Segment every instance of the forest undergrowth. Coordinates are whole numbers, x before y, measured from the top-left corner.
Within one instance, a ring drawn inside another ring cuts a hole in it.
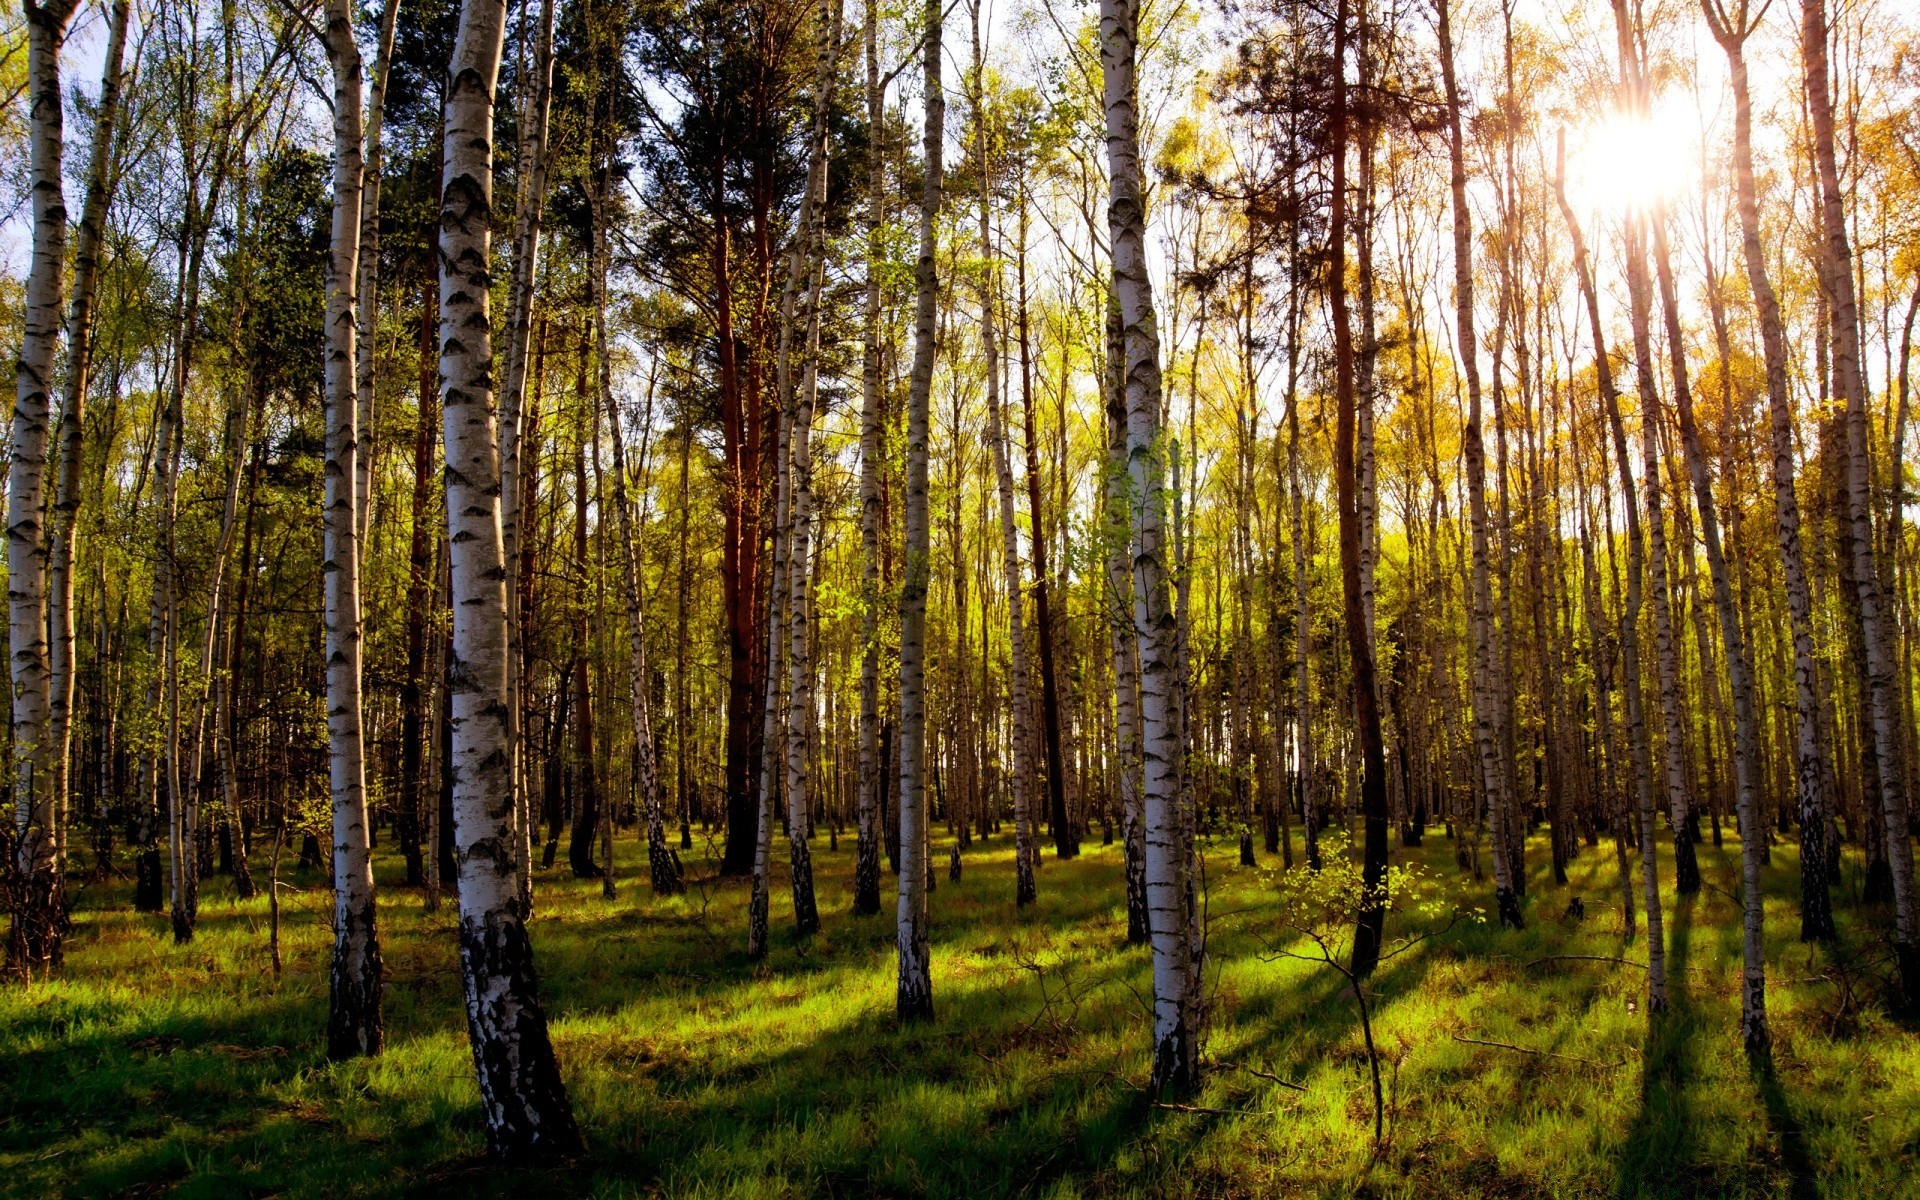
[[[645,851],[623,840],[619,899],[557,868],[540,876],[532,932],[557,1051],[589,1148],[584,1158],[535,1170],[488,1163],[464,1024],[451,905],[429,916],[384,845],[378,863],[388,1045],[378,1058],[329,1063],[325,1055],[329,895],[318,871],[284,879],[283,974],[271,971],[266,900],[236,901],[226,877],[206,881],[196,941],[172,945],[163,916],[133,914],[124,880],[80,887],[65,969],[51,982],[0,990],[0,1190],[15,1196],[1326,1196],[1901,1196],[1920,1188],[1920,1048],[1882,1014],[1883,945],[1851,859],[1840,889],[1841,941],[1825,949],[1796,941],[1794,849],[1777,844],[1766,879],[1775,1073],[1753,1073],[1739,1043],[1738,841],[1700,847],[1706,887],[1690,904],[1666,896],[1673,1011],[1650,1031],[1643,1011],[1642,940],[1623,941],[1612,846],[1586,847],[1556,888],[1542,837],[1533,844],[1524,932],[1470,919],[1485,890],[1456,867],[1453,844],[1437,829],[1403,859],[1420,865],[1427,902],[1391,917],[1388,944],[1432,934],[1385,964],[1368,988],[1385,1096],[1384,1137],[1375,1145],[1369,1064],[1355,999],[1335,970],[1285,956],[1277,856],[1240,868],[1232,839],[1203,839],[1208,920],[1208,1085],[1184,1110],[1149,1105],[1141,1034],[1152,989],[1148,952],[1127,946],[1119,847],[1091,845],[1078,861],[1045,860],[1034,906],[1015,912],[1011,836],[969,850],[962,882],[940,875],[932,901],[936,1021],[902,1030],[893,1018],[893,923],[849,916],[853,840],[815,846],[824,930],[803,945],[778,923],[767,960],[749,962],[740,939],[749,887],[696,866],[687,895],[656,900],[638,879]]]

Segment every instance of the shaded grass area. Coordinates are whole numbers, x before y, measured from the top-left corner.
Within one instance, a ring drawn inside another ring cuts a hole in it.
[[[1461,924],[1387,964],[1374,982],[1375,1032],[1390,1085],[1386,1144],[1373,1147],[1371,1088],[1355,1003],[1333,971],[1281,958],[1275,864],[1239,868],[1231,835],[1207,846],[1211,1073],[1197,1113],[1153,1109],[1144,1102],[1150,963],[1126,945],[1119,847],[1092,847],[1076,862],[1045,861],[1036,906],[1015,912],[1010,838],[969,850],[965,878],[932,894],[936,1022],[896,1028],[891,919],[850,917],[852,843],[814,845],[824,931],[804,945],[781,928],[787,892],[776,884],[774,953],[762,964],[744,958],[745,883],[705,879],[686,896],[656,901],[644,888],[644,852],[627,838],[617,901],[560,870],[540,874],[533,936],[556,1045],[591,1150],[579,1163],[511,1172],[487,1163],[465,1036],[451,907],[429,917],[390,856],[379,859],[388,1049],[379,1059],[332,1065],[324,1059],[329,897],[320,876],[296,875],[286,896],[285,972],[276,982],[268,962],[265,900],[237,902],[225,878],[206,884],[198,940],[174,947],[164,917],[132,914],[124,882],[82,888],[64,975],[50,983],[0,989],[0,1193],[25,1196],[930,1196],[1896,1196],[1920,1194],[1920,1041],[1882,1016],[1877,979],[1885,917],[1839,894],[1843,939],[1831,950],[1799,944],[1792,848],[1776,846],[1766,880],[1776,1071],[1751,1072],[1738,1042],[1738,844],[1701,848],[1708,888],[1684,905],[1667,896],[1673,1012],[1650,1030],[1637,967],[1642,944],[1623,940],[1611,847],[1585,850],[1557,889],[1535,840],[1525,932]],[[1490,889],[1461,876],[1437,832],[1422,850],[1394,852],[1424,864],[1444,906],[1488,906]],[[1389,936],[1420,932],[1429,917],[1394,916]],[[1573,894],[1585,899],[1585,920],[1564,915]]]

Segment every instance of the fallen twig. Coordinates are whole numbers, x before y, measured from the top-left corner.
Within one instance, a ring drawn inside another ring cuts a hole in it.
[[[1547,1051],[1539,1050],[1503,1042],[1471,1038],[1456,1034],[1451,1036],[1455,1042],[1498,1048],[1502,1048],[1530,1055],[1556,1058],[1599,1067],[1607,1067],[1620,1065]]]
[[[1194,1114],[1224,1116],[1264,1116],[1272,1114],[1263,1111],[1226,1109],[1210,1107],[1188,1105],[1168,1102],[1154,1101],[1151,1106],[1158,1109]]]

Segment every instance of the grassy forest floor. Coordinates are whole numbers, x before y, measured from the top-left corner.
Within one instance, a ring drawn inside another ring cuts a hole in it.
[[[236,902],[228,878],[207,881],[196,942],[173,946],[164,917],[131,913],[124,881],[82,888],[64,974],[50,983],[0,988],[0,1193],[19,1196],[971,1196],[1912,1196],[1920,1193],[1920,1041],[1881,1016],[1878,977],[1884,915],[1859,908],[1857,862],[1838,891],[1844,939],[1830,951],[1798,943],[1793,850],[1775,847],[1766,906],[1777,1076],[1750,1073],[1738,1041],[1738,842],[1701,848],[1708,886],[1692,904],[1667,907],[1674,1013],[1648,1037],[1642,970],[1607,959],[1640,955],[1644,942],[1623,943],[1612,846],[1583,851],[1565,888],[1553,886],[1544,839],[1533,840],[1526,931],[1459,924],[1387,964],[1376,978],[1374,1023],[1387,1081],[1387,1142],[1376,1154],[1368,1067],[1355,1002],[1334,970],[1278,957],[1277,862],[1241,869],[1230,837],[1207,846],[1212,1072],[1193,1113],[1146,1105],[1148,954],[1126,947],[1119,847],[1093,844],[1077,862],[1045,861],[1032,910],[1013,910],[1011,836],[971,849],[962,883],[941,877],[931,901],[937,1021],[896,1029],[890,892],[886,918],[850,918],[851,842],[814,845],[825,931],[803,946],[784,929],[786,889],[775,886],[775,950],[764,965],[744,958],[745,884],[698,882],[685,897],[656,901],[644,887],[642,850],[624,834],[618,900],[558,868],[541,873],[533,937],[562,1067],[591,1149],[581,1162],[509,1173],[487,1163],[466,1042],[451,907],[430,918],[382,846],[380,928],[386,964],[387,1051],[375,1060],[330,1065],[323,1056],[329,938],[326,881],[313,871],[288,877],[284,975],[269,968],[265,900]],[[1489,889],[1462,878],[1438,830],[1416,852],[1444,905],[1490,906]],[[1394,915],[1390,939],[1442,917]],[[1586,919],[1563,915],[1577,893]]]

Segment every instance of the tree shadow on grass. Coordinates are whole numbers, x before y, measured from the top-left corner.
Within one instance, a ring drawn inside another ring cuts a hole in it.
[[[1667,912],[1668,945],[1667,954],[1669,1008],[1664,1014],[1650,1014],[1643,1040],[1640,1105],[1619,1158],[1615,1193],[1622,1198],[1691,1195],[1710,1181],[1691,1179],[1694,1148],[1689,1090],[1695,1075],[1694,1044],[1698,1022],[1688,987],[1689,950],[1695,901],[1684,897]]]

